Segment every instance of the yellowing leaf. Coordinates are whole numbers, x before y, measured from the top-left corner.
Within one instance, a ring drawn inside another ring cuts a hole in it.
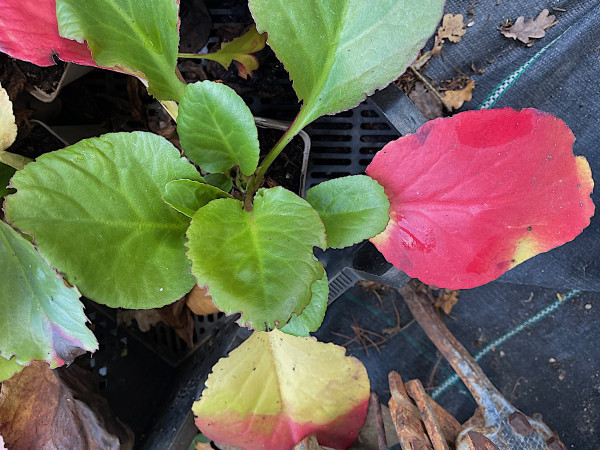
[[[12,104],[5,89],[0,84],[0,152],[10,147],[16,138],[17,132],[17,128],[12,108]]]
[[[338,448],[346,448],[354,442],[365,419],[368,405],[370,385],[365,368],[356,358],[345,356],[345,350],[333,344],[318,343],[315,338],[294,337],[275,330],[269,332],[256,332],[241,346],[219,361],[208,378],[202,397],[193,406],[196,422],[202,433],[215,441],[248,449],[261,448],[290,448],[307,436],[315,434],[321,445]]]
[[[451,91],[446,91],[443,97],[445,105],[450,108],[455,109],[459,109],[466,101],[470,101],[472,98],[472,93],[475,86],[475,82],[471,79],[467,84],[465,88],[457,90]]]
[[[5,89],[0,84],[0,162],[19,170],[32,161],[32,160],[23,156],[4,151],[10,147],[15,140],[17,135],[17,128],[13,111],[12,104]]]
[[[446,14],[443,18],[442,25],[438,31],[438,36],[442,39],[447,39],[451,42],[456,43],[460,41],[462,37],[466,32],[465,25],[463,22],[463,16],[460,14],[454,15],[450,14]]]
[[[555,17],[554,15],[549,15],[549,10],[545,9],[540,12],[537,18],[532,18],[525,21],[523,15],[517,18],[514,24],[507,26],[502,26],[500,29],[501,33],[506,37],[515,39],[527,44],[531,44],[531,39],[537,39],[545,37],[545,30],[556,24]]]
[[[243,35],[229,42],[223,43],[217,52],[205,54],[180,54],[179,57],[199,58],[212,60],[217,62],[227,69],[234,60],[238,63],[237,66],[239,76],[245,79],[249,76],[251,76],[253,71],[259,67],[258,59],[252,54],[262,50],[265,46],[268,34],[264,33],[259,34],[254,25]]]

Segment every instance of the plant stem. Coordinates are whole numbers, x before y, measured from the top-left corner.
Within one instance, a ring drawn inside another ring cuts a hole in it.
[[[303,117],[302,110],[284,134],[269,152],[251,178],[248,183],[245,201],[245,208],[251,211],[252,199],[259,188],[264,178],[265,173],[273,162],[286,146],[302,129],[305,125],[306,119]]]
[[[188,53],[178,53],[178,58],[186,58],[199,59],[203,58],[204,55],[202,54]]]
[[[217,56],[217,57],[213,56],[213,54],[209,53],[200,54],[190,53],[178,53],[178,58],[202,59],[206,59],[215,61],[220,62],[217,60],[221,59]]]

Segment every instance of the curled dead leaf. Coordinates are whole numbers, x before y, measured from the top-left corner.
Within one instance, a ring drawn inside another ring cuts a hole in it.
[[[449,108],[454,109],[458,109],[466,102],[472,100],[472,93],[475,86],[475,82],[471,79],[464,88],[459,90],[447,91],[445,92],[443,97],[445,105]]]

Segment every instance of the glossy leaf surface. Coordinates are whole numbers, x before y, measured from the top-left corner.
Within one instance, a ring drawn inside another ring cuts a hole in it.
[[[194,283],[184,244],[189,219],[166,204],[161,197],[168,182],[177,179],[200,179],[198,172],[166,139],[150,133],[135,132],[109,134],[96,138],[84,140],[65,149],[43,155],[13,177],[12,182],[18,192],[6,199],[7,221],[34,236],[39,250],[47,261],[65,275],[70,284],[76,285],[86,297],[110,306],[140,309],[158,307],[171,303],[189,292]]]
[[[282,0],[250,0],[249,4],[259,32],[268,32],[268,42],[284,65],[294,83],[294,88],[300,100],[304,102],[297,126],[299,130],[320,116],[349,109],[357,105],[376,89],[384,87],[403,73],[435,30],[435,26],[442,16],[444,0],[429,1],[426,6],[420,0],[381,0],[374,2],[359,0],[310,0],[302,2],[290,2]]]
[[[207,81],[188,84],[179,108],[178,129],[181,144],[187,157],[208,172],[224,172],[238,164],[243,174],[251,175],[257,167],[259,155],[259,145],[257,131],[252,114],[242,99],[236,94],[234,90],[223,84]]]
[[[0,382],[11,378],[14,374],[23,370],[24,366],[16,363],[14,357],[10,360],[0,357]]]
[[[318,212],[326,228],[328,247],[339,248],[347,247],[379,234],[385,229],[389,219],[389,202],[382,187],[370,177],[362,175],[356,175],[331,180],[323,182],[309,189],[306,195],[306,199]]]
[[[455,289],[469,288],[485,284],[527,259],[572,240],[587,227],[595,208],[590,197],[593,187],[590,168],[585,158],[573,156],[572,148],[574,136],[565,123],[549,114],[532,109],[517,111],[507,109],[465,112],[446,119],[437,119],[426,124],[416,134],[403,137],[387,145],[376,156],[366,172],[384,186],[391,203],[390,221],[385,231],[371,240],[390,262],[400,269],[428,284]]]
[[[302,312],[298,315],[294,313],[287,324],[281,328],[281,331],[296,336],[308,336],[310,332],[317,331],[323,321],[327,307],[328,297],[329,291],[327,274],[324,274],[323,278],[314,282],[311,288],[312,296],[310,302]]]
[[[47,0],[36,2],[20,2],[12,0],[0,0],[0,47],[0,51],[18,59],[29,61],[39,66],[50,66],[55,64],[54,54],[64,61],[72,62],[83,65],[96,66],[86,44],[61,37],[58,32],[58,26],[56,14],[56,0]]]
[[[318,343],[314,338],[293,337],[275,330],[271,332],[256,332],[238,348],[217,363],[209,376],[202,397],[193,406],[197,426],[207,436],[216,441],[248,449],[269,448],[291,448],[306,436],[315,433],[321,445],[337,448],[346,448],[353,444],[366,417],[370,386],[366,371],[361,362],[353,357],[346,357],[344,348],[331,344]]]
[[[0,285],[0,357],[9,359],[16,354],[15,362],[19,364],[27,364],[33,359],[48,361],[54,367],[70,362],[78,355],[99,348],[93,333],[86,326],[87,319],[83,312],[83,306],[79,301],[80,295],[76,288],[68,288],[54,270],[47,265],[32,245],[4,222],[0,222],[0,271],[2,278]]]
[[[211,201],[218,198],[232,198],[230,195],[213,186],[193,180],[181,179],[183,180],[175,180],[167,183],[163,197],[164,201],[178,211],[191,218],[195,213],[199,209],[207,204]]]
[[[179,39],[178,28],[178,0],[107,0],[100,2],[82,2],[78,0],[57,0],[56,14],[58,18],[60,35],[81,42],[86,41],[95,61],[101,66],[114,67],[137,76],[141,75],[149,81],[149,93],[162,100],[180,100],[185,86],[175,75]]]
[[[188,230],[189,248],[188,257],[193,261],[192,270],[200,287],[207,286],[216,306],[226,313],[243,312],[240,322],[256,329],[274,328],[287,323],[293,311],[298,314],[306,307],[312,297],[311,288],[314,282],[322,278],[324,273],[323,266],[313,258],[313,246],[324,248],[326,243],[323,225],[316,211],[303,199],[280,187],[270,189],[260,189],[256,195],[252,212],[244,209],[241,201],[230,199],[220,199],[212,201],[195,214]]]

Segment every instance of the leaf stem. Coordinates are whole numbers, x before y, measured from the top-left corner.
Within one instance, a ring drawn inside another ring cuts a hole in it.
[[[178,58],[202,59],[211,59],[212,61],[213,57],[210,55],[212,54],[203,53],[205,54],[187,53],[178,53]]]
[[[252,200],[263,181],[266,172],[270,166],[283,150],[290,141],[301,131],[305,124],[305,118],[303,114],[303,110],[301,110],[297,117],[280,139],[269,152],[251,178],[248,183],[245,201],[245,207],[247,210],[251,210]]]

